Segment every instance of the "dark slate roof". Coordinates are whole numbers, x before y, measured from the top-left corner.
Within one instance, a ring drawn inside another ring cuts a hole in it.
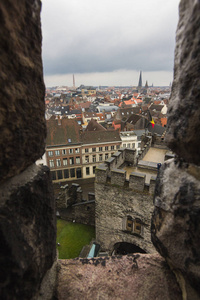
[[[140,120],[142,117],[142,116],[134,114],[132,114],[127,120],[127,122],[132,124],[133,125],[137,123],[139,119]]]
[[[80,135],[79,133],[80,127],[75,119],[61,118],[63,119],[56,119],[54,116],[47,120],[47,132],[46,145],[49,146],[63,145],[70,144],[76,144],[80,143]]]
[[[151,123],[150,122],[147,128],[149,132],[158,134],[159,135],[160,135],[161,137],[164,132],[165,130],[166,132],[166,128],[156,124],[154,126],[154,128],[153,128]]]
[[[114,118],[114,120],[122,120],[122,119],[124,120],[128,118],[133,114],[139,114],[140,112],[140,107],[130,107],[132,108],[127,107],[125,108],[120,108],[118,109],[116,114]]]
[[[106,129],[100,124],[95,120],[93,119],[91,119],[88,124],[85,130],[86,131],[106,131]]]
[[[121,142],[121,139],[118,131],[109,131],[105,130],[107,131],[84,131],[81,136],[81,139],[82,143],[87,144],[100,143],[113,142],[117,142],[117,141]]]

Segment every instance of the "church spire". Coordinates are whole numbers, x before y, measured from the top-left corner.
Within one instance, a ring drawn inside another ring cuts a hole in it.
[[[141,90],[142,86],[142,71],[140,71],[139,81],[138,84],[138,88],[140,88]]]

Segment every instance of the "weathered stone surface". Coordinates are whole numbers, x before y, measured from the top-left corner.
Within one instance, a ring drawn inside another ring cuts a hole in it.
[[[51,267],[56,257],[56,231],[55,204],[49,171],[47,167],[32,165],[19,175],[12,178],[0,186],[0,266],[0,299],[9,300],[20,299],[31,299],[37,296],[38,291],[43,278],[46,273]]]
[[[90,259],[64,260],[60,261],[61,267],[58,279],[58,300],[73,300],[77,299],[90,300],[90,299],[94,300],[99,299],[106,300],[110,299],[119,300],[125,299],[130,300],[134,299],[139,300],[156,300],[181,300],[182,298],[180,289],[173,274],[169,269],[167,265],[164,261],[158,254],[153,255],[135,254],[134,255],[124,256],[116,256],[100,258]]]
[[[152,219],[152,240],[154,245],[161,255],[166,258],[167,261],[176,274],[182,289],[185,299],[200,299],[200,237],[200,217],[200,167],[191,164],[181,163],[172,159],[169,160],[161,167],[157,181],[155,193],[155,208]]]
[[[11,0],[4,0],[0,2],[0,94],[0,157],[0,181],[15,175],[22,171],[43,155],[45,147],[44,143],[46,132],[44,114],[44,92],[43,73],[41,55],[41,41],[40,12],[41,4],[40,0],[23,0],[19,1]]]
[[[177,154],[188,162],[194,163],[200,166],[200,153],[199,149],[200,145],[199,124],[200,116],[200,34],[200,1],[194,0],[182,0],[179,7],[179,11],[180,16],[177,31],[174,70],[174,78],[169,108],[168,109],[168,132],[166,136],[169,147]]]
[[[111,254],[114,249],[115,244],[118,243],[124,242],[136,245],[148,253],[154,253],[155,249],[151,241],[151,233],[150,229],[151,221],[151,216],[154,207],[153,202],[153,196],[146,191],[134,191],[125,187],[119,187],[108,184],[103,184],[96,181],[95,186],[96,210],[95,214],[96,236],[96,241],[100,244],[103,251],[107,251]],[[126,228],[126,221],[127,215],[134,219],[139,218],[143,224],[143,228],[141,236],[127,231]]]

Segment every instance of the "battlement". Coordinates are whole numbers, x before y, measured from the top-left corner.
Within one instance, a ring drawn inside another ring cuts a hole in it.
[[[155,176],[151,176],[150,183],[149,185],[145,184],[146,175],[141,173],[132,172],[130,175],[129,180],[126,180],[126,171],[122,169],[117,169],[115,168],[110,170],[111,176],[109,176],[109,172],[108,168],[104,165],[100,165],[100,166],[96,168],[96,183],[100,183],[104,184],[108,183],[111,185],[116,185],[120,187],[129,188],[135,191],[136,192],[145,192],[145,191],[150,194],[154,194],[156,178]]]
[[[112,185],[117,185],[121,187],[124,187],[132,189],[135,191],[141,192],[146,191],[152,194],[154,193],[155,183],[155,176],[151,177],[149,185],[145,184],[146,174],[132,172],[130,175],[129,180],[126,180],[126,172],[123,168],[119,168],[124,165],[128,165],[137,166],[139,162],[144,168],[146,165],[144,161],[144,167],[142,161],[140,161],[146,154],[151,146],[151,137],[146,137],[149,139],[145,145],[141,150],[137,156],[136,150],[127,148],[122,148],[115,152],[112,157],[111,157],[102,164],[97,167],[95,175],[97,183],[109,183]],[[157,169],[157,164],[153,163],[153,165],[147,167],[154,170]]]

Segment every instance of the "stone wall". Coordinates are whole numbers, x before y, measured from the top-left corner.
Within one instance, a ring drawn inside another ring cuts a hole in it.
[[[59,214],[59,217],[68,221],[72,222],[74,221],[78,223],[85,224],[93,226],[95,226],[95,194],[93,193],[88,193],[88,199],[83,199],[82,192],[82,190],[79,184],[73,183],[72,184],[70,188],[67,183],[66,185],[60,187],[61,193],[60,191],[59,195],[56,200],[56,209]]]
[[[101,246],[101,250],[107,251],[111,254],[114,249],[114,245],[119,242],[126,242],[134,244],[142,249],[147,253],[151,253],[155,251],[151,241],[150,225],[151,223],[151,216],[153,209],[153,195],[145,191],[138,191],[125,187],[118,186],[110,184],[103,184],[98,182],[98,179],[95,184],[96,208],[95,218],[96,220],[96,240]],[[139,218],[143,225],[143,232],[140,236],[133,233],[129,233],[124,226],[124,221],[127,216],[130,216],[134,219]]]
[[[176,157],[165,162],[160,169],[156,185],[155,196],[155,207],[152,219],[152,240],[156,248],[159,252],[166,260],[172,270],[176,275],[182,291],[182,296],[184,300],[200,300],[200,217],[200,150],[200,140],[199,136],[200,116],[200,30],[200,1],[192,0],[181,0],[179,8],[179,13],[180,17],[177,29],[174,70],[174,78],[170,100],[168,115],[168,127],[166,137],[167,145],[175,152]]]
[[[150,227],[151,221],[151,216],[153,209],[153,197],[155,186],[155,177],[152,176],[149,186],[145,185],[145,179],[146,175],[131,172],[129,182],[126,178],[126,171],[119,169],[111,169],[111,179],[108,173],[108,168],[103,165],[96,169],[95,188],[96,208],[95,212],[96,232],[96,241],[100,244],[103,251],[107,251],[111,254],[114,249],[114,244],[121,242],[125,242],[133,244],[139,247],[149,254],[155,251],[151,241]],[[127,217],[131,217],[133,221],[139,219],[142,225],[141,233],[139,234],[133,230],[129,231],[126,226]]]
[[[0,69],[0,99],[1,103],[0,108],[0,143],[1,147],[0,156],[0,180],[3,181],[18,174],[42,156],[45,150],[45,146],[44,142],[46,134],[46,130],[44,114],[45,110],[44,99],[45,90],[43,80],[43,73],[41,55],[41,43],[40,12],[41,4],[40,0],[32,1],[23,0],[18,2],[11,0],[10,2],[3,0],[0,5],[1,24],[0,29],[0,44],[1,48]]]
[[[55,206],[52,186],[48,167],[35,166],[34,162],[41,157],[45,149],[45,139],[46,131],[44,113],[44,96],[45,90],[43,80],[43,73],[41,55],[41,35],[40,16],[41,2],[38,0],[4,1],[0,1],[0,50],[1,54],[0,59],[0,142],[1,146],[0,151],[0,247],[1,266],[0,275],[1,280],[0,287],[0,299],[8,300],[23,299],[37,299],[41,296],[43,300],[52,299],[54,291],[56,276],[56,230]],[[51,286],[48,285],[48,278],[51,278]]]

